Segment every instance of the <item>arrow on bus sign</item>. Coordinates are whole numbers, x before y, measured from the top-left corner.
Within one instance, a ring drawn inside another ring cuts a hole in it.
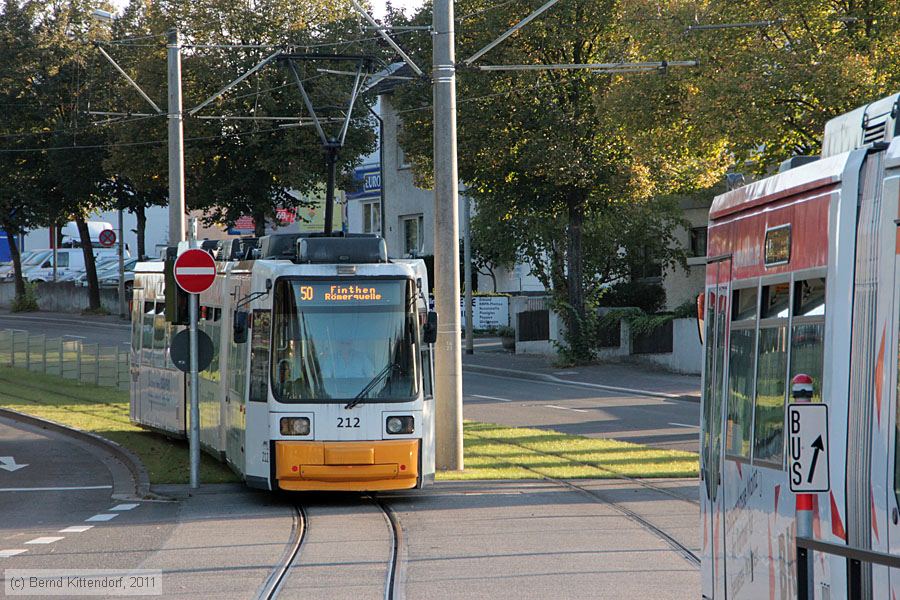
[[[188,293],[197,294],[204,292],[212,285],[215,279],[216,271],[215,261],[209,253],[200,249],[189,249],[177,257],[174,266],[174,274],[176,282],[181,289]]]

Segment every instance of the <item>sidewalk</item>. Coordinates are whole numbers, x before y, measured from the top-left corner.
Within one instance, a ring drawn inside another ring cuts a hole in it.
[[[700,401],[700,376],[674,374],[652,366],[629,363],[603,363],[567,368],[554,367],[552,357],[540,355],[518,355],[503,349],[498,338],[475,338],[474,343],[474,354],[469,355],[462,351],[463,370],[467,371],[583,386],[583,387],[625,392],[639,395]]]

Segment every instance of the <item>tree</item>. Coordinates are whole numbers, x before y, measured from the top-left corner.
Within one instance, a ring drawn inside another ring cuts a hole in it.
[[[89,310],[101,310],[99,290],[92,244],[87,224],[89,214],[110,207],[110,198],[104,194],[104,183],[110,178],[103,168],[107,150],[106,131],[89,123],[82,112],[90,103],[90,99],[106,87],[108,81],[101,76],[97,56],[86,42],[109,34],[91,16],[95,4],[87,0],[59,0],[44,7],[41,24],[44,34],[42,53],[50,58],[50,69],[41,85],[40,95],[46,116],[45,127],[59,133],[52,138],[57,143],[66,143],[61,146],[46,146],[46,170],[40,184],[42,195],[50,213],[59,219],[75,220],[84,257],[89,294]]]
[[[896,2],[881,0],[818,2],[806,0],[750,0],[738,3],[727,0],[708,0],[688,2],[662,2],[659,18],[640,22],[644,37],[699,59],[702,67],[683,76],[696,92],[684,106],[685,125],[704,143],[724,143],[730,159],[738,169],[763,174],[791,155],[820,153],[823,128],[827,120],[897,90],[900,83],[900,50],[895,42],[900,34],[900,16]],[[686,32],[688,25],[751,23],[759,25]],[[639,10],[636,6],[630,16],[637,19]]]
[[[591,326],[595,306],[605,285],[628,274],[626,257],[645,256],[666,264],[678,261],[680,253],[669,231],[680,223],[676,208],[655,199],[670,188],[669,178],[656,176],[661,164],[668,167],[681,158],[673,153],[659,155],[634,148],[629,121],[622,115],[621,74],[600,74],[585,70],[515,71],[499,74],[460,69],[458,80],[459,174],[477,200],[480,214],[506,224],[520,256],[529,262],[533,272],[551,292],[566,326],[566,340],[574,360],[587,360],[593,355]],[[650,60],[623,21],[624,3],[611,0],[577,0],[556,5],[536,22],[496,47],[484,60],[497,64],[576,64]],[[407,86],[395,97],[404,119],[402,142],[420,177],[431,170],[431,115],[428,106],[429,87]],[[493,9],[478,0],[458,4],[465,21],[456,49],[461,58],[473,53],[529,12],[524,6],[519,17]],[[706,165],[701,174],[723,170],[720,149],[708,144],[691,164]],[[643,93],[631,98],[631,112],[642,105]],[[415,20],[424,23],[430,20],[427,7]],[[665,128],[673,125],[651,122],[642,124]],[[422,45],[417,56],[426,56],[427,44]],[[675,83],[676,90],[685,94],[683,83]],[[656,74],[636,76],[642,79],[657,78]],[[643,234],[649,230],[657,234],[655,239]],[[691,149],[687,143],[677,150]]]
[[[477,212],[470,219],[471,235],[472,264],[477,272],[492,279],[493,292],[497,293],[497,282],[495,268],[511,268],[515,265],[518,254],[518,247],[517,240],[510,236],[510,232],[502,219],[498,219],[490,212],[485,213]]]
[[[197,138],[187,151],[190,167],[187,195],[190,206],[207,211],[207,222],[231,225],[244,214],[254,217],[258,235],[264,234],[266,221],[276,221],[277,208],[298,208],[310,204],[304,196],[319,193],[327,178],[323,146],[286,61],[275,61],[266,66],[197,115],[243,118],[257,117],[258,121],[192,119],[186,123],[186,136]],[[208,42],[264,46],[259,49],[210,49],[186,58],[185,70],[194,73],[191,87],[185,90],[186,106],[197,104],[258,63],[277,46],[293,46],[297,52],[318,53],[345,51],[347,38],[367,37],[357,19],[347,19],[347,7],[327,0],[298,4],[284,0],[266,0],[247,7],[225,0],[208,0],[193,7],[191,22],[202,24],[188,32],[188,36]],[[296,62],[318,116],[328,121],[323,125],[329,137],[336,137],[349,100],[353,77],[322,71],[353,70],[356,65],[333,61]],[[350,171],[360,157],[374,149],[375,131],[366,107],[372,100],[367,96],[358,98],[345,142],[338,156],[338,171]],[[291,127],[279,117],[308,119],[304,126]],[[353,52],[367,52],[357,47]]]
[[[17,238],[29,228],[42,223],[46,216],[44,203],[36,201],[40,196],[40,186],[46,166],[42,153],[28,151],[45,137],[42,131],[45,115],[41,99],[41,84],[47,73],[47,66],[41,55],[42,32],[39,25],[41,3],[6,0],[0,7],[0,105],[3,114],[0,140],[3,150],[0,154],[0,226],[6,234],[14,267],[15,288],[17,303],[24,297],[25,289]]]

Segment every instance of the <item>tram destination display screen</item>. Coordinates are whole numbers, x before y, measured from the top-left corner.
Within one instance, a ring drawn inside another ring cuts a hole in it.
[[[414,286],[406,279],[362,279],[354,281],[312,281],[296,279],[282,279],[276,282],[273,322],[272,390],[277,400],[284,402],[321,402],[377,399],[381,401],[408,401],[418,393],[419,360],[416,353],[417,315],[409,301],[414,298]]]
[[[298,306],[301,310],[309,307],[342,306],[354,305],[365,306],[377,305],[384,306],[395,306],[402,309],[405,292],[404,286],[397,284],[402,282],[388,280],[353,283],[296,283]]]

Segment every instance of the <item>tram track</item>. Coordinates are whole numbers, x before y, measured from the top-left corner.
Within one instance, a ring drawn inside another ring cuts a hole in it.
[[[290,538],[278,562],[270,573],[256,597],[259,600],[272,600],[282,597],[289,578],[303,576],[290,573],[295,569],[303,567],[303,550],[310,528],[310,518],[307,510],[300,503],[293,505],[292,530]],[[404,565],[405,545],[402,526],[397,515],[388,504],[374,496],[369,495],[361,497],[370,501],[372,506],[377,508],[387,527],[390,537],[390,546],[382,596],[383,600],[403,600]]]
[[[700,559],[694,552],[671,535],[636,512],[628,508],[622,504],[604,496],[601,492],[583,487],[567,481],[548,476],[540,471],[521,464],[509,464],[535,474],[536,477],[580,493],[593,501],[609,506],[649,531],[662,540],[686,560],[690,564],[699,570],[701,563]],[[624,480],[695,506],[700,503],[688,499],[666,488],[635,478],[619,474],[613,470],[595,464],[568,458],[560,455],[540,451],[512,442],[506,441],[507,444],[519,447],[544,456],[563,459],[576,464],[594,467],[601,471],[615,475],[617,479]],[[473,435],[480,439],[489,439],[481,436]]]
[[[578,492],[594,501],[612,508],[651,532],[670,546],[690,564],[699,570],[701,564],[700,558],[694,552],[671,535],[636,512],[617,502],[604,497],[599,492],[565,481],[541,475],[542,478],[555,484]]]

